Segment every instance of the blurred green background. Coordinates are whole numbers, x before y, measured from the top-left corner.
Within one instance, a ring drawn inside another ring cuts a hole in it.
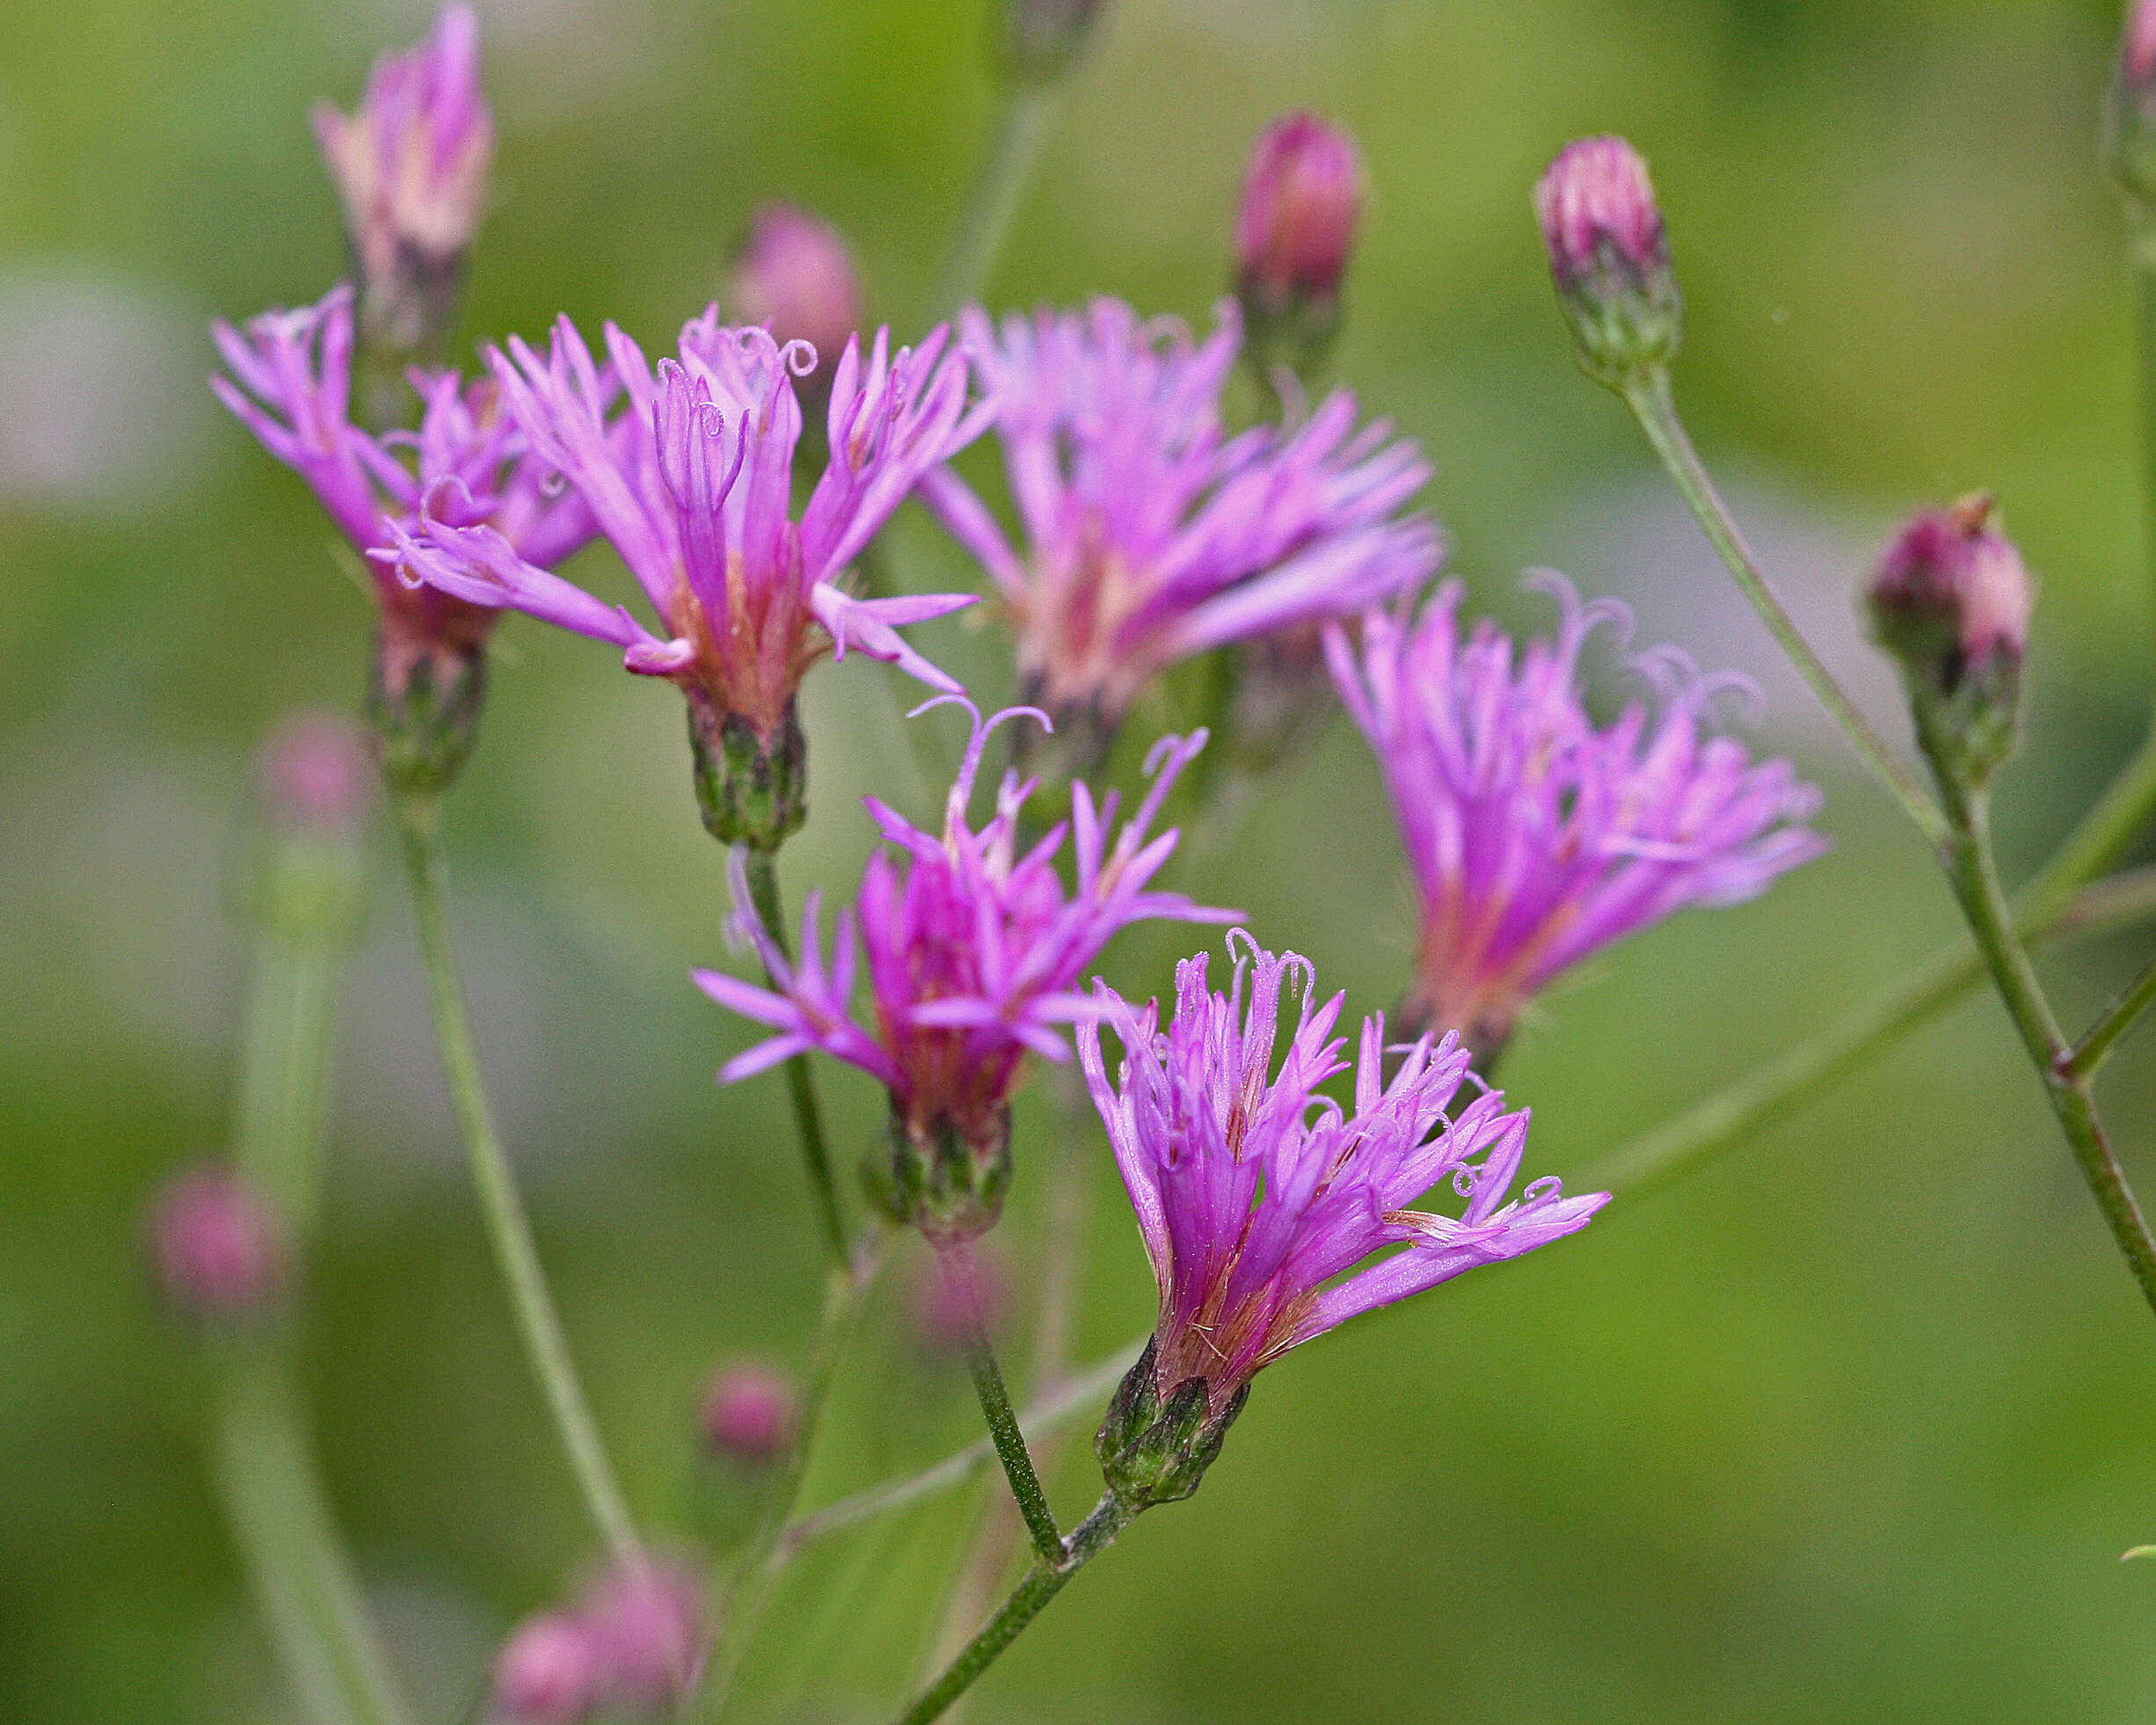
[[[1246,145],[1265,119],[1311,104],[1360,136],[1373,189],[1337,371],[1437,458],[1433,497],[1477,606],[1540,622],[1517,573],[1547,563],[1637,606],[1643,635],[1757,673],[1769,695],[1763,734],[1821,779],[1836,850],[1757,904],[1666,924],[1570,982],[1516,1051],[1507,1088],[1537,1110],[1529,1172],[1582,1173],[1625,1139],[1889,986],[1956,926],[1921,851],[1846,763],[1656,477],[1622,411],[1572,369],[1526,207],[1532,178],[1570,135],[1621,128],[1652,160],[1692,314],[1679,386],[1700,437],[1829,656],[1904,730],[1855,631],[1851,585],[1900,511],[1989,484],[2043,583],[2031,747],[2002,790],[2007,863],[2025,872],[2130,746],[2152,679],[2122,228],[2093,148],[2116,16],[2101,0],[1125,0],[1074,84],[989,298],[1068,302],[1095,289],[1198,318],[1226,283],[1226,229]],[[1200,1496],[1146,1520],[1056,1606],[978,1692],[977,1720],[1039,1721],[2141,1721],[2156,1714],[2156,1567],[2116,1561],[2156,1531],[2156,1336],[1987,996],[1727,1161],[1549,1251],[1354,1325],[1268,1373]],[[368,619],[310,499],[212,405],[207,320],[317,297],[343,266],[338,218],[304,117],[426,26],[419,6],[73,1],[0,15],[0,1719],[180,1724],[288,1717],[205,1481],[199,1363],[146,1292],[138,1217],[157,1181],[226,1132],[247,939],[226,909],[255,744],[289,707],[356,704]],[[724,958],[722,859],[695,821],[678,702],[590,644],[513,618],[479,754],[451,805],[455,910],[482,1044],[577,1355],[640,1514],[679,1528],[696,1388],[718,1359],[805,1347],[819,1267],[775,1079],[720,1093],[710,1075],[747,1034],[688,987],[686,967]],[[655,350],[713,291],[750,208],[786,195],[831,216],[856,244],[877,315],[914,329],[993,111],[972,0],[498,0],[484,6],[499,187],[470,280],[468,336],[615,317]],[[305,1341],[329,1486],[411,1682],[439,1719],[464,1705],[506,1625],[572,1587],[592,1552],[491,1273],[434,1065],[402,892],[384,859],[344,1031],[328,1216]],[[1367,1011],[1400,988],[1411,934],[1402,865],[1370,761],[1345,724],[1260,795],[1240,839],[1174,883],[1240,906]],[[747,1681],[767,1717],[867,1720],[891,1710],[919,1666],[978,1497],[960,1496],[833,1543],[796,1572]],[[848,1372],[812,1502],[931,1459],[976,1429],[961,1375],[907,1335],[905,1261]],[[929,814],[883,669],[855,664],[811,678],[816,819],[783,859],[790,892],[856,879],[870,787]],[[1082,1357],[1140,1332],[1153,1299],[1134,1232],[1098,1139]],[[2107,1074],[2106,1100],[2134,1169],[2156,1180],[2156,1041],[2144,1035]],[[2148,950],[2128,935],[2049,961],[2065,1008],[2085,1018]],[[998,636],[949,622],[921,637],[989,700],[1008,688]],[[967,579],[947,541],[915,513],[892,539],[907,586]],[[867,1080],[834,1069],[824,1085],[842,1146],[868,1143],[880,1107]],[[1127,993],[1164,982],[1169,949],[1139,933],[1105,966]],[[1023,1139],[1008,1251],[1032,1257],[1042,1194]],[[1093,1464],[1075,1440],[1056,1476],[1060,1506],[1091,1501]],[[603,550],[579,572],[627,592]]]

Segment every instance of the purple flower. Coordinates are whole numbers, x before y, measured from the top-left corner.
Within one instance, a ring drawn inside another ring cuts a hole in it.
[[[595,531],[581,498],[558,494],[547,469],[498,409],[498,392],[490,380],[463,381],[455,372],[412,374],[424,407],[419,431],[370,435],[349,419],[353,335],[351,288],[340,285],[313,307],[270,311],[250,321],[243,332],[220,321],[212,333],[231,377],[213,376],[209,387],[273,456],[302,475],[353,549],[374,558],[375,585],[383,625],[384,676],[399,688],[415,664],[433,655],[476,655],[492,628],[495,613],[444,593],[406,584],[382,557],[416,529],[422,513],[445,519],[543,562],[566,557]]]
[[[1235,913],[1198,907],[1185,895],[1146,890],[1176,841],[1176,830],[1147,836],[1172,782],[1205,739],[1162,738],[1148,761],[1155,780],[1136,814],[1109,841],[1118,798],[1112,791],[1098,807],[1082,782],[1073,785],[1072,816],[1021,854],[1017,836],[1019,811],[1032,787],[1006,774],[993,819],[975,832],[966,813],[988,731],[1028,710],[1010,710],[976,729],[947,803],[941,836],[922,833],[874,797],[866,805],[899,860],[878,853],[867,865],[855,913],[840,912],[829,963],[819,934],[819,894],[807,897],[797,965],[748,910],[738,917],[775,981],[770,992],[720,972],[697,971],[696,982],[717,1002],[780,1032],[728,1062],[720,1078],[734,1081],[814,1048],[876,1076],[890,1092],[895,1135],[917,1148],[955,1144],[981,1160],[983,1177],[1008,1161],[1009,1100],[1027,1050],[1061,1061],[1069,1052],[1057,1028],[1092,1009],[1077,988],[1082,974],[1122,927],[1149,917],[1224,921]],[[861,946],[865,946],[873,1002],[873,1030],[855,1022],[849,1005]],[[1075,857],[1075,891],[1067,892],[1055,863],[1067,833]],[[749,895],[738,877],[735,898],[746,907]]]
[[[939,326],[917,349],[890,353],[887,331],[879,331],[866,359],[850,339],[834,372],[828,419],[831,459],[798,524],[790,519],[793,452],[803,426],[793,376],[813,359],[803,343],[782,346],[762,328],[722,326],[716,304],[682,329],[679,360],[661,360],[655,375],[638,346],[611,324],[605,330],[610,363],[601,369],[569,320],[559,320],[545,359],[518,339],[487,353],[512,416],[535,450],[581,495],[663,621],[662,637],[556,577],[489,528],[430,513],[397,543],[410,574],[474,605],[513,608],[623,648],[628,670],[672,679],[716,715],[742,718],[767,742],[787,723],[801,675],[825,653],[859,650],[948,692],[958,686],[903,643],[895,628],[944,615],[973,601],[954,593],[861,601],[839,585],[840,576],[929,468],[970,440],[987,422],[984,411],[966,410],[966,366]]]
[[[1363,198],[1362,163],[1354,141],[1344,130],[1308,112],[1298,111],[1271,123],[1260,133],[1249,158],[1235,222],[1235,241],[1241,289],[1247,310],[1254,298],[1279,313],[1300,295],[1333,300],[1355,238]]]
[[[1994,525],[1995,505],[1989,494],[1978,494],[1942,510],[1925,511],[1912,518],[1890,546],[1874,580],[1869,599],[1876,616],[1890,631],[1936,632],[1961,667],[1978,666],[1993,657],[2020,662],[2025,655],[2035,595],[2033,585],[2017,548]]]
[[[1338,391],[1295,430],[1262,426],[1231,438],[1224,433],[1219,397],[1241,341],[1240,314],[1224,301],[1215,331],[1201,343],[1169,319],[1143,324],[1127,305],[1103,297],[1082,314],[1010,315],[997,327],[976,307],[962,314],[965,340],[991,397],[1026,549],[1016,552],[978,497],[946,468],[923,480],[923,496],[995,581],[1015,622],[1026,698],[1108,738],[1137,693],[1166,668],[1193,653],[1312,619],[1340,616],[1417,586],[1439,563],[1440,537],[1427,520],[1394,517],[1431,472],[1411,440],[1391,440],[1384,421],[1356,430],[1354,398]]]
[[[599,1702],[602,1676],[601,1652],[589,1628],[577,1615],[563,1612],[545,1612],[526,1618],[504,1642],[494,1662],[489,1716],[505,1725],[577,1725],[589,1718]]]
[[[353,249],[371,295],[453,274],[483,215],[494,146],[494,129],[478,81],[479,25],[471,6],[455,4],[442,10],[431,38],[404,54],[384,55],[376,62],[358,111],[347,117],[328,103],[317,106],[311,118],[324,159],[341,195]]]
[[[1560,578],[1552,582],[1562,614],[1556,639],[1530,641],[1523,651],[1487,619],[1461,640],[1459,584],[1446,583],[1412,622],[1402,609],[1367,615],[1359,657],[1337,630],[1327,640],[1337,688],[1379,757],[1417,879],[1422,919],[1417,975],[1402,1010],[1413,1029],[1455,1030],[1484,1058],[1500,1049],[1522,1007],[1559,972],[1592,952],[1690,904],[1730,904],[1757,896],[1777,875],[1821,853],[1825,841],[1799,824],[1816,812],[1820,798],[1781,759],[1755,764],[1739,743],[1706,732],[1706,707],[1732,680],[1701,676],[1674,648],[1635,661],[1661,685],[1658,704],[1629,703],[1609,725],[1598,727],[1582,702],[1578,663],[1584,644],[1600,623],[1628,629],[1628,614],[1613,600],[1584,605]]]
[[[1384,1017],[1372,1016],[1361,1029],[1351,1113],[1318,1090],[1348,1066],[1334,1032],[1344,996],[1313,1008],[1314,968],[1300,956],[1265,953],[1239,930],[1227,940],[1242,947],[1227,994],[1209,990],[1205,953],[1178,964],[1174,1017],[1162,1034],[1155,1004],[1137,1010],[1097,983],[1098,1015],[1078,1024],[1079,1057],[1134,1208],[1161,1295],[1148,1390],[1164,1402],[1192,1380],[1202,1382],[1211,1419],[1221,1420],[1254,1373],[1290,1350],[1361,1314],[1405,1298],[1476,1266],[1515,1257],[1584,1226],[1609,1195],[1564,1197],[1555,1177],[1538,1180],[1505,1205],[1525,1148],[1530,1117],[1490,1091],[1448,1113],[1468,1073],[1468,1055],[1454,1036],[1416,1041],[1388,1082]],[[1299,1015],[1276,1074],[1271,1071],[1282,990],[1292,980],[1301,986]],[[1446,1182],[1466,1202],[1457,1217],[1410,1207]],[[1111,1084],[1099,1039],[1103,1022],[1124,1046],[1119,1077]]]

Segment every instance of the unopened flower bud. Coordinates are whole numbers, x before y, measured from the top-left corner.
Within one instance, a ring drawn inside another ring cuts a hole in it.
[[[2107,163],[2127,202],[2145,245],[2156,246],[2156,0],[2133,0],[2124,25],[2116,71],[2107,103],[2104,144]]]
[[[1671,267],[1665,233],[1644,163],[1628,141],[1615,135],[1576,140],[1559,154],[1537,184],[1533,200],[1561,303],[1572,326],[1578,360],[1590,375],[1615,389],[1667,365],[1678,351],[1681,332],[1681,301]]]
[[[1911,700],[1919,741],[1938,772],[1959,782],[1979,785],[2011,757],[2017,744],[2021,674],[2035,594],[2018,550],[1993,525],[1993,501],[1979,494],[1912,519],[1890,546],[1868,593],[1868,608],[1876,642],[1898,662]]]
[[[356,930],[365,903],[364,829],[374,794],[375,766],[365,733],[348,719],[332,714],[306,713],[284,720],[263,750],[258,769],[262,825],[251,879],[254,913],[260,922],[296,943],[340,941]]]
[[[1105,0],[1001,0],[1001,18],[994,23],[996,59],[1006,75],[1022,84],[1045,85],[1060,82],[1082,55]]]
[[[844,240],[832,225],[790,204],[777,201],[760,208],[733,262],[730,299],[738,322],[763,324],[782,346],[798,339],[812,346],[819,361],[809,382],[827,385],[834,368],[848,340],[860,329],[864,314],[862,282]]]
[[[794,699],[789,699],[774,734],[766,739],[745,715],[720,712],[698,689],[687,689],[695,785],[702,819],[708,832],[723,844],[746,843],[753,849],[774,852],[806,819],[807,743]]]
[[[781,1459],[792,1445],[799,1423],[798,1397],[791,1378],[776,1367],[756,1362],[739,1362],[720,1371],[709,1384],[701,1406],[699,1425],[705,1446],[716,1457],[758,1469]]]
[[[1128,1506],[1138,1510],[1188,1497],[1196,1492],[1206,1470],[1220,1455],[1227,1430],[1248,1400],[1248,1381],[1237,1385],[1217,1409],[1206,1378],[1189,1377],[1164,1391],[1159,1381],[1159,1350],[1157,1339],[1149,1341],[1144,1352],[1119,1385],[1096,1436],[1096,1449],[1109,1488]]]
[[[608,1706],[648,1717],[666,1715],[693,1692],[701,1674],[704,1642],[701,1587],[688,1571],[649,1561],[610,1572],[588,1591],[579,1614],[598,1653],[601,1698]]]
[[[263,802],[273,822],[282,829],[347,834],[364,824],[374,792],[374,768],[365,734],[348,719],[331,712],[302,712],[281,721],[263,752],[259,768]]]
[[[871,1195],[893,1219],[919,1228],[929,1242],[938,1247],[971,1241],[993,1227],[1000,1218],[1012,1173],[1010,1110],[1006,1101],[968,1125],[941,1113],[924,1124],[912,1121],[895,1105],[889,1118],[887,1166],[878,1168],[871,1154]]]
[[[348,116],[324,103],[312,115],[317,139],[344,205],[346,232],[361,282],[360,332],[371,360],[370,393],[399,382],[405,364],[438,351],[448,336],[465,256],[484,214],[495,141],[492,121],[478,83],[479,25],[470,4],[446,6],[428,40],[404,53],[385,55],[375,63],[359,108]]]
[[[162,1289],[174,1307],[200,1320],[229,1321],[259,1317],[273,1307],[288,1284],[289,1252],[284,1229],[265,1197],[239,1175],[222,1168],[202,1167],[178,1175],[163,1190],[152,1214],[152,1246]]]
[[[1010,1306],[1009,1278],[999,1256],[983,1242],[976,1242],[964,1266],[951,1264],[940,1256],[926,1265],[913,1291],[910,1313],[914,1332],[926,1350],[936,1355],[963,1355],[969,1347],[976,1322],[993,1334]]]
[[[528,1617],[502,1645],[493,1669],[490,1717],[504,1725],[578,1725],[593,1715],[601,1698],[601,1659],[592,1632],[575,1615],[551,1611]]]
[[[1244,312],[1250,360],[1262,368],[1284,360],[1306,379],[1322,359],[1338,327],[1341,280],[1355,240],[1364,193],[1363,166],[1354,141],[1345,131],[1307,112],[1296,112],[1271,123],[1258,135],[1249,158],[1235,223],[1236,290]]]

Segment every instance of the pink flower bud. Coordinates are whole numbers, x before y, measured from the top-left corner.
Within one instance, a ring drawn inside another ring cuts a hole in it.
[[[609,1704],[653,1716],[666,1713],[693,1691],[701,1674],[703,1643],[701,1589],[696,1578],[685,1569],[650,1562],[612,1571],[589,1590],[579,1613],[599,1655],[601,1693]]]
[[[1355,239],[1363,197],[1363,169],[1358,148],[1348,133],[1307,112],[1296,112],[1271,123],[1258,135],[1249,159],[1235,224],[1235,250],[1246,302],[1257,295],[1283,309],[1298,296],[1334,299]]]
[[[778,202],[760,208],[734,260],[730,294],[734,312],[741,323],[764,324],[781,345],[803,339],[815,348],[819,361],[816,375],[827,382],[849,338],[860,329],[864,316],[862,283],[844,240],[834,227],[791,204]]]
[[[1954,649],[1967,662],[2001,655],[2018,660],[2025,654],[2035,593],[2017,548],[1992,527],[1993,499],[1980,493],[1943,510],[1923,512],[1908,523],[1889,549],[1874,583],[1871,598],[1876,614],[1899,625],[1934,623],[1947,630]]]
[[[747,1360],[732,1365],[716,1374],[708,1387],[701,1407],[700,1427],[704,1443],[712,1453],[754,1467],[776,1462],[791,1445],[798,1425],[798,1398],[791,1378],[776,1367]]]
[[[1581,364],[1599,380],[1616,386],[1645,370],[1665,365],[1676,352],[1681,331],[1681,304],[1670,265],[1665,233],[1643,161],[1627,141],[1614,135],[1577,140],[1560,153],[1537,184],[1533,200],[1561,302],[1572,324]]]
[[[259,781],[264,805],[273,822],[283,830],[343,835],[358,829],[368,813],[375,784],[375,765],[366,734],[353,721],[329,712],[303,712],[288,717],[274,731],[259,760]]]
[[[152,1245],[162,1288],[175,1307],[207,1320],[243,1318],[259,1314],[282,1292],[288,1276],[288,1252],[281,1225],[265,1199],[246,1180],[229,1169],[204,1165],[177,1175],[164,1188],[152,1213]]]
[[[962,1354],[968,1346],[977,1308],[981,1323],[993,1334],[1007,1314],[1011,1300],[1008,1277],[999,1256],[983,1240],[973,1242],[971,1255],[971,1287],[951,1273],[951,1266],[941,1257],[929,1261],[914,1288],[911,1312],[915,1334],[929,1351],[939,1354]]]
[[[521,1624],[502,1646],[494,1664],[491,1714],[505,1725],[577,1725],[592,1714],[600,1700],[601,1659],[593,1634],[577,1617],[556,1611],[534,1615]]]

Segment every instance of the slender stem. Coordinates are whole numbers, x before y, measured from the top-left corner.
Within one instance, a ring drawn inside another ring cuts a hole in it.
[[[1038,1555],[1047,1564],[1060,1561],[1062,1537],[1037,1473],[1001,1372],[981,1311],[977,1266],[969,1243],[955,1242],[938,1246],[943,1271],[962,1302],[966,1327],[965,1347],[968,1365],[988,1430]]]
[[[797,1054],[784,1063],[799,1145],[826,1245],[834,1264],[843,1270],[849,1262],[845,1231],[809,1063],[805,1054]],[[773,852],[750,847],[747,853],[747,870],[754,912],[781,953],[791,959]],[[778,979],[767,977],[775,989]]]
[[[982,1472],[998,1459],[993,1442],[985,1437],[917,1474],[865,1488],[819,1510],[797,1518],[785,1527],[777,1549],[781,1561],[789,1560],[805,1547],[827,1535],[907,1507],[961,1484]],[[1067,1379],[1018,1417],[1019,1429],[1030,1440],[1061,1428],[1111,1390],[1127,1372],[1143,1345],[1141,1340]]]
[[[948,316],[981,291],[1002,250],[1037,161],[1057,103],[1053,90],[1008,83],[1003,105],[986,155],[971,189],[963,222],[936,284],[932,310],[936,317]]]
[[[897,1725],[929,1725],[946,1710],[1023,1631],[1078,1570],[1111,1543],[1139,1511],[1111,1493],[1103,1496],[1092,1511],[1060,1547],[1057,1561],[1040,1562],[1025,1576],[987,1623],[941,1675],[900,1716]]]
[[[235,1161],[301,1238],[311,1233],[317,1206],[327,1072],[338,1007],[338,981],[345,963],[341,940],[295,941],[268,928],[258,935],[251,971],[236,1130]]]
[[[1881,783],[1934,845],[1945,841],[1945,825],[1937,806],[1883,741],[1815,652],[1768,582],[1688,437],[1674,403],[1666,370],[1657,368],[1628,383],[1621,392],[1662,462],[1741,591],[1821,702]]]
[[[2061,1068],[2062,1075],[2074,1081],[2091,1079],[2121,1038],[2152,1005],[2156,1005],[2156,957],[2152,959],[2094,1023]]]
[[[432,797],[405,794],[397,798],[404,853],[442,1066],[493,1250],[523,1344],[591,1517],[618,1563],[633,1566],[645,1561],[643,1547],[592,1418],[549,1292],[510,1162],[496,1132],[455,966],[443,903],[437,804]]]
[[[861,1250],[827,1270],[824,1299],[804,1386],[799,1423],[783,1471],[766,1497],[738,1566],[721,1613],[721,1626],[702,1701],[701,1717],[710,1721],[720,1717],[781,1571],[792,1549],[783,1539],[796,1508],[839,1368],[855,1333],[890,1237],[889,1226],[879,1223]]]
[[[2146,553],[2152,591],[2156,589],[2156,262],[2145,233],[2134,252],[2138,307],[2138,348],[2142,445],[2140,454]]]
[[[1808,1103],[1969,994],[1984,979],[1984,962],[1966,939],[1938,955],[1890,995],[1820,1035],[1788,1050],[1676,1117],[1632,1140],[1588,1173],[1586,1183],[1635,1197],[1691,1173]],[[2040,923],[2024,912],[2016,927],[2032,943],[2077,933],[2105,931],[2156,916],[2156,866],[2123,874],[2089,887]]]
[[[221,1492],[253,1589],[304,1714],[318,1725],[405,1725],[411,1716],[400,1698],[324,1502],[287,1363],[277,1350],[269,1348],[233,1361],[222,1375],[214,1433],[213,1459]]]
[[[2083,817],[2041,872],[2017,895],[2016,908],[2023,932],[2048,926],[2080,887],[2113,862],[2156,807],[2156,724],[2152,724],[2145,739],[2095,804]]]

